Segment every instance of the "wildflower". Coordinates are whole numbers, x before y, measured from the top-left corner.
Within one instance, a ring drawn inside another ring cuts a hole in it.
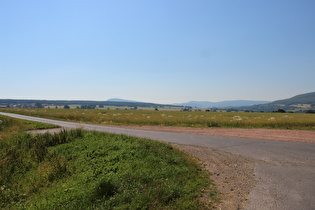
[[[239,116],[234,116],[233,118],[234,120],[238,120],[239,121],[243,119]]]

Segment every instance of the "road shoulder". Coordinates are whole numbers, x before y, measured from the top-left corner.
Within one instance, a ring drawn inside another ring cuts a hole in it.
[[[257,165],[257,161],[251,158],[239,155],[234,154],[220,150],[214,149],[207,147],[192,146],[188,145],[174,144],[172,145],[191,154],[198,158],[203,166],[213,175],[210,178],[214,180],[216,184],[218,189],[221,193],[221,203],[217,207],[217,209],[244,209],[248,201],[249,195],[255,184],[255,180],[254,169]]]

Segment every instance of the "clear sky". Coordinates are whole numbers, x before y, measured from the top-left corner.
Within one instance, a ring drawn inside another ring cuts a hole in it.
[[[63,99],[106,100],[110,98],[119,98],[149,102],[163,103],[186,102],[191,100],[204,101],[243,100],[274,100],[288,98],[295,95],[315,91],[315,0],[125,0],[13,0],[0,0],[0,99]]]

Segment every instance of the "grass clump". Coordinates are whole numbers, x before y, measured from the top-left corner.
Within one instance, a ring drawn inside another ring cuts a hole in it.
[[[210,188],[209,199],[215,201],[217,193],[210,179],[209,174],[201,169],[192,158],[174,148],[169,144],[127,136],[77,130],[63,132],[56,134],[48,134],[32,135],[21,132],[2,139],[0,150],[0,208],[55,209],[166,209],[190,209],[211,208],[198,199],[201,195],[201,189]],[[14,122],[6,127],[15,126]],[[0,130],[0,136],[1,136],[4,132]]]

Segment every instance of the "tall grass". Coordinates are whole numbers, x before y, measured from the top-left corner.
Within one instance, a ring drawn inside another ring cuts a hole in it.
[[[77,138],[82,136],[82,130],[74,130],[69,132],[65,131],[54,135],[48,134],[40,134],[32,137],[30,134],[21,133],[15,134],[8,138],[0,140],[0,185],[1,189],[0,198],[1,207],[19,206],[28,197],[39,191],[41,189],[49,186],[51,182],[67,175],[68,173],[65,157],[49,151],[49,146],[56,145],[72,141]]]
[[[137,125],[142,126],[146,125],[157,126],[173,126],[196,127],[200,127],[207,128],[211,127],[234,128],[257,128],[280,129],[292,129],[315,130],[315,115],[309,114],[287,113],[256,113],[234,112],[193,112],[171,111],[155,111],[133,110],[106,110],[102,109],[98,110],[58,109],[2,109],[3,111],[34,116],[77,122],[111,125]]]

